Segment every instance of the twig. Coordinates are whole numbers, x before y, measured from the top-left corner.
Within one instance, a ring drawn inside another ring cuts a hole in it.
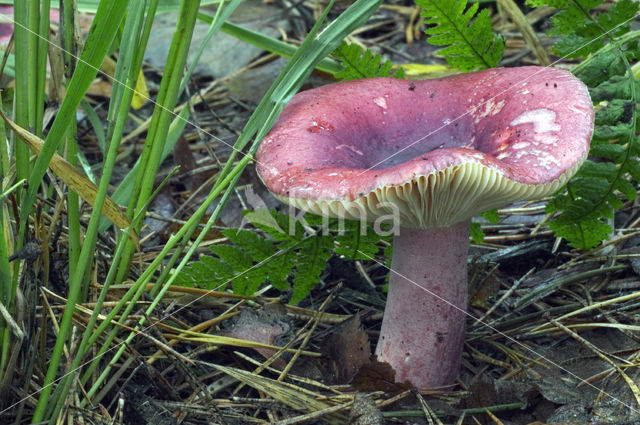
[[[612,360],[601,350],[591,343],[556,320],[547,315],[547,319],[553,324],[562,330],[570,336],[591,350],[604,361],[611,365],[622,377],[628,385],[634,396],[637,404],[640,406],[640,390],[633,381],[620,367],[619,365]]]
[[[535,271],[535,267],[532,268],[524,275],[513,284],[511,288],[509,288],[497,302],[486,312],[473,323],[473,327],[479,324],[483,324],[485,319],[496,310],[496,308],[500,306],[505,300],[509,298],[522,282],[527,278]]]
[[[320,307],[316,315],[313,320],[313,324],[311,328],[308,332],[303,341],[298,349],[294,354],[289,362],[279,376],[277,380],[279,381],[283,381],[289,371],[296,361],[300,355],[303,349],[307,344],[310,338],[317,326],[321,317],[328,306],[330,302],[342,286],[343,285],[339,284],[334,289],[324,301]]]

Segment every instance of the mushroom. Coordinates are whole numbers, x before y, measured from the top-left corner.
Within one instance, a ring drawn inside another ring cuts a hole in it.
[[[375,221],[387,216],[399,221],[399,228],[394,237],[389,292],[376,353],[378,360],[391,364],[397,383],[407,380],[416,387],[436,387],[453,383],[461,357],[464,339],[467,299],[467,259],[470,218],[483,211],[517,201],[540,199],[558,190],[575,173],[587,155],[595,113],[586,87],[568,72],[552,68],[522,67],[493,69],[435,80],[415,81],[381,78],[337,83],[302,92],[293,97],[256,153],[257,172],[268,189],[284,202],[313,213],[348,219]]]

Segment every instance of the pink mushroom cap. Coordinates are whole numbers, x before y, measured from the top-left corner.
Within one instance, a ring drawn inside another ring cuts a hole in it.
[[[308,211],[326,215],[371,221],[392,211],[385,203],[392,202],[401,210],[402,226],[420,228],[445,227],[470,218],[482,211],[516,201],[541,198],[556,191],[575,173],[588,153],[593,126],[594,112],[587,88],[568,71],[531,66],[515,68],[498,68],[435,80],[411,81],[386,78],[368,79],[333,84],[299,93],[288,103],[269,135],[264,139],[256,154],[257,170],[265,185],[281,200]]]
[[[14,7],[11,5],[0,5],[0,48],[6,48],[6,46],[9,42],[13,34],[14,28],[13,23],[14,15]],[[58,22],[60,18],[59,15],[59,10],[55,9],[50,9],[50,21],[54,22]]]
[[[394,371],[396,381],[423,387],[449,385],[454,381],[463,348],[467,299],[467,269],[469,219],[482,211],[516,201],[536,199],[555,192],[574,174],[587,155],[595,116],[586,86],[566,71],[537,67],[493,69],[436,80],[414,82],[392,79],[371,79],[334,84],[303,92],[293,97],[256,153],[257,171],[267,187],[284,202],[321,215],[372,221],[390,216],[401,229],[395,234],[387,303],[376,349],[377,360],[388,363]]]

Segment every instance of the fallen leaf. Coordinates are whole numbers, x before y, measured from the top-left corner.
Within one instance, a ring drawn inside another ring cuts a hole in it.
[[[115,75],[116,62],[112,57],[106,56],[100,68],[103,73],[109,77],[109,82],[101,79],[96,79],[89,89],[88,93],[96,95],[108,97],[111,93],[114,75]],[[150,96],[143,71],[140,69],[135,85],[133,99],[132,97],[131,105],[134,109],[138,109],[144,105],[149,100]]]
[[[228,329],[222,330],[222,335],[225,336],[273,346],[278,346],[281,339],[290,333],[291,327],[286,311],[282,305],[278,304],[270,304],[257,312],[250,310],[242,310],[241,314],[235,318],[234,324]],[[273,349],[257,346],[253,348],[266,358],[270,357],[277,351]],[[274,366],[278,368],[282,368],[287,364],[281,357],[274,362]]]
[[[356,314],[335,327],[322,345],[322,353],[330,363],[330,368],[335,375],[335,384],[345,384],[350,383],[353,378],[363,365],[370,363],[371,350],[368,336],[361,325],[359,314]]]
[[[400,383],[395,383],[395,372],[391,366],[385,362],[380,362],[374,360],[369,363],[362,366],[352,381],[352,386],[359,391],[365,392],[382,391],[391,394],[397,394],[412,388],[412,385],[407,381]]]

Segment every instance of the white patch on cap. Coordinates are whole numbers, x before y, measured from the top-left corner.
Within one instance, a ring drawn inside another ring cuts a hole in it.
[[[521,114],[513,120],[511,121],[510,126],[515,126],[521,124],[531,123],[534,127],[534,131],[537,133],[543,133],[555,131],[560,131],[560,126],[555,122],[556,114],[554,111],[542,108],[528,111]]]
[[[383,97],[378,97],[373,100],[375,104],[376,104],[382,108],[385,109],[387,109],[387,103],[385,98]]]
[[[557,139],[556,136],[545,133],[541,134],[537,134],[534,136],[536,141],[538,141],[544,144],[551,144],[555,143]]]
[[[523,149],[528,147],[529,146],[529,142],[517,142],[512,145],[512,149],[517,150]]]
[[[347,149],[361,156],[363,155],[363,152],[357,149],[355,146],[351,145],[341,144],[342,145],[338,145],[334,148],[337,150],[343,149]]]
[[[493,99],[491,99],[485,102],[479,107],[474,109],[471,113],[474,115],[475,121],[477,123],[483,118],[489,116],[494,116],[498,114],[503,108],[505,104],[505,100],[501,100],[495,103]],[[480,110],[481,107],[484,107],[484,109]]]
[[[533,157],[536,161],[538,165],[543,167],[548,170],[551,168],[551,165],[556,165],[556,166],[560,165],[559,159],[552,155],[549,151],[535,149],[530,152]]]

